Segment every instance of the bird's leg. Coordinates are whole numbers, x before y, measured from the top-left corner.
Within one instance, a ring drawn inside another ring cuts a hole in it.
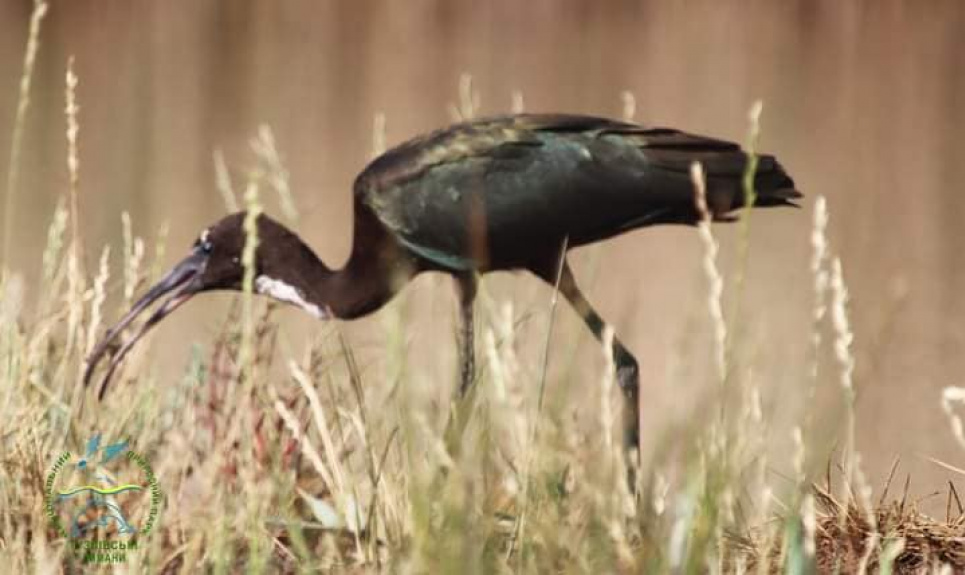
[[[616,337],[613,335],[610,343],[616,372],[616,379],[624,397],[623,422],[623,444],[627,451],[628,461],[632,474],[633,464],[638,462],[640,429],[639,412],[639,369],[637,360]],[[558,291],[564,295],[600,343],[605,344],[608,325],[593,308],[577,285],[568,263],[564,259],[559,275]],[[551,280],[544,276],[543,279],[553,284],[557,278]]]
[[[477,287],[477,280],[474,273],[458,277],[458,289],[459,293],[461,322],[460,329],[460,349],[461,375],[459,391],[460,397],[464,397],[469,389],[474,379],[475,370],[474,353],[474,321],[473,304]]]
[[[447,451],[454,460],[458,458],[461,451],[463,433],[471,415],[471,402],[468,396],[474,379],[474,355],[473,302],[476,294],[477,280],[474,274],[456,276],[460,307],[460,313],[461,317],[459,338],[460,379],[458,397],[451,410],[444,434],[444,440]]]

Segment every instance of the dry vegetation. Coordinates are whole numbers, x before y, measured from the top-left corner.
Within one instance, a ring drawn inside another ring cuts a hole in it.
[[[66,540],[56,535],[43,512],[44,481],[55,453],[79,449],[91,434],[131,438],[133,448],[150,458],[164,494],[159,525],[128,560],[130,570],[167,573],[344,571],[349,572],[813,572],[948,572],[965,569],[965,522],[957,493],[948,489],[948,516],[940,521],[922,515],[889,479],[873,494],[854,447],[852,336],[842,269],[826,239],[827,212],[823,199],[815,201],[813,244],[814,311],[810,340],[813,368],[806,385],[839,389],[839,417],[829,423],[809,409],[805,419],[779,429],[794,429],[795,446],[789,474],[776,473],[768,452],[776,424],[762,403],[750,346],[742,340],[741,314],[722,300],[726,280],[717,266],[717,244],[707,223],[697,229],[706,251],[702,267],[715,366],[715,392],[700,400],[689,420],[648,441],[658,446],[637,475],[639,498],[631,496],[616,434],[617,398],[610,372],[601,372],[597,404],[543,401],[547,369],[518,358],[516,332],[520,312],[485,295],[479,299],[481,373],[472,395],[461,404],[437,405],[420,388],[427,378],[406,364],[405,295],[383,311],[387,341],[384,373],[361,370],[338,324],[320,324],[317,337],[301,346],[281,350],[272,306],[243,294],[212,344],[199,347],[188,366],[152,366],[149,342],[132,356],[103,404],[80,385],[85,357],[117,309],[104,307],[110,293],[119,292],[121,309],[156,275],[166,248],[154,246],[155,264],[148,265],[149,248],[125,225],[125,244],[119,256],[104,248],[90,274],[83,269],[82,231],[76,217],[78,135],[72,73],[67,74],[70,192],[51,220],[40,286],[28,286],[5,269],[0,285],[0,558],[7,572],[79,572],[84,568]],[[251,173],[243,201],[251,208],[264,190],[281,191],[283,213],[296,218],[282,167],[267,130],[255,142],[260,163]],[[468,82],[457,114],[472,115],[475,106]],[[532,313],[550,329],[556,301]],[[748,218],[744,217],[739,267],[747,266]],[[727,275],[739,295],[742,268]],[[29,92],[30,63],[27,59],[23,99]],[[222,183],[227,202],[236,201],[229,183]],[[573,425],[575,410],[593,415]],[[17,194],[14,175],[6,193]]]

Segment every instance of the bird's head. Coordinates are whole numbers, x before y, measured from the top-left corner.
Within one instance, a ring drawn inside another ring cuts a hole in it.
[[[109,329],[90,354],[84,378],[85,386],[89,383],[95,367],[121,333],[138,317],[158,301],[162,300],[137,331],[114,354],[100,387],[99,396],[103,396],[112,373],[125,355],[150,329],[194,296],[202,292],[219,290],[242,291],[245,276],[244,255],[249,236],[246,230],[247,212],[238,212],[224,218],[201,232],[188,254],[143,295],[117,323]],[[320,318],[329,318],[328,310],[307,302],[304,290],[310,283],[306,275],[318,261],[314,253],[291,231],[267,216],[259,215],[255,220],[257,241],[253,269],[253,291],[300,307]]]

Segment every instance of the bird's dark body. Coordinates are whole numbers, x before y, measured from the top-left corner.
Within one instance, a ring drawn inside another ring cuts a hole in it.
[[[400,243],[431,267],[457,272],[482,271],[527,267],[558,250],[565,237],[570,248],[602,240],[634,228],[667,223],[692,224],[698,220],[690,171],[692,162],[701,162],[708,177],[708,204],[719,218],[742,205],[744,195],[740,184],[748,159],[736,144],[664,128],[648,128],[596,117],[557,115],[515,115],[465,122],[407,142],[378,157],[361,173],[354,184],[358,209],[370,209]],[[755,181],[759,205],[785,204],[794,196],[793,183],[773,157],[761,156]]]
[[[227,216],[203,232],[189,255],[143,295],[92,351],[84,381],[89,382],[96,364],[127,325],[162,297],[169,296],[114,356],[101,385],[101,395],[120,360],[143,334],[195,294],[209,291],[242,289],[245,272],[241,264],[251,225],[257,229],[254,286],[256,292],[293,304],[321,318],[353,319],[378,310],[416,274],[428,270],[445,271],[456,279],[460,299],[461,389],[464,393],[474,378],[473,339],[473,306],[478,272],[525,268],[558,289],[601,343],[611,346],[618,384],[624,394],[624,441],[631,454],[637,448],[639,436],[638,367],[636,359],[612,333],[578,287],[565,257],[566,250],[642,227],[660,224],[695,224],[699,219],[691,173],[692,163],[700,162],[706,175],[706,202],[715,220],[730,220],[730,213],[743,205],[742,182],[749,158],[736,144],[665,128],[651,128],[600,118],[571,115],[514,115],[461,123],[408,141],[378,157],[356,178],[353,249],[343,269],[330,270],[296,234],[268,217],[243,212]],[[760,155],[754,178],[755,206],[789,205],[799,196],[790,177],[772,156]]]

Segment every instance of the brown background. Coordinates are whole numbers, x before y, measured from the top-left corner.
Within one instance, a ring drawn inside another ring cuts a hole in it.
[[[670,2],[509,0],[489,2],[369,1],[71,1],[53,1],[44,29],[26,135],[12,266],[35,279],[47,225],[57,198],[66,191],[63,78],[67,58],[76,56],[81,110],[81,217],[88,246],[120,245],[120,212],[129,209],[139,232],[151,240],[163,222],[171,223],[169,264],[203,227],[225,213],[214,184],[212,151],[220,146],[239,181],[250,162],[246,141],[263,122],[274,128],[302,214],[299,228],[330,266],[345,261],[349,248],[351,181],[371,155],[373,114],[385,112],[389,144],[449,122],[461,72],[473,74],[484,114],[509,111],[512,90],[522,91],[527,109],[620,116],[622,90],[637,95],[637,119],[742,140],[747,132],[747,111],[755,99],[764,100],[763,148],[778,154],[808,196],[803,210],[764,214],[754,221],[746,315],[759,381],[769,406],[799,408],[811,303],[808,236],[814,196],[829,197],[833,248],[841,254],[853,298],[859,385],[858,438],[874,483],[881,483],[893,456],[900,454],[923,494],[952,477],[923,458],[931,455],[965,468],[938,403],[943,385],[965,385],[965,239],[965,156],[957,140],[965,130],[965,4],[958,2],[846,1]],[[604,315],[611,318],[643,363],[644,417],[651,432],[694,408],[704,387],[695,382],[707,357],[699,244],[693,230],[661,229],[633,233],[575,255],[577,270]],[[0,174],[6,172],[30,1],[1,0],[0,5]],[[414,363],[443,349],[451,366],[450,324],[455,308],[446,281],[420,277],[408,292],[415,300],[407,335]],[[229,299],[212,295],[167,322],[154,340],[161,380],[178,378],[188,353],[185,342],[209,342]],[[547,290],[519,276],[490,282],[499,299],[517,293],[516,313],[545,313]],[[350,327],[364,364],[377,366],[382,352],[377,337],[385,322],[377,315]],[[281,314],[293,341],[316,326],[292,310]],[[590,339],[582,335],[576,362],[589,372],[601,365]],[[717,226],[727,256],[733,253],[735,230]],[[579,333],[572,312],[561,312],[563,333]],[[775,437],[790,437],[789,425],[778,422]],[[537,340],[544,327],[524,330]]]

